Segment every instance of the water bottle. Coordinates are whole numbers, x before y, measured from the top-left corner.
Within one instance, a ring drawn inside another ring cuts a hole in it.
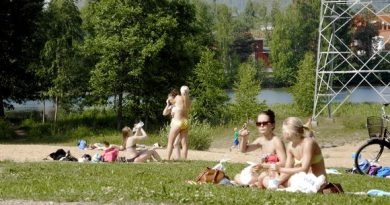
[[[269,180],[267,189],[277,189],[279,185],[279,182],[277,178],[277,171],[276,173],[275,168],[276,164],[271,164],[271,167],[269,171]]]
[[[140,121],[137,126],[139,128],[143,127],[144,125],[145,124],[141,121]]]

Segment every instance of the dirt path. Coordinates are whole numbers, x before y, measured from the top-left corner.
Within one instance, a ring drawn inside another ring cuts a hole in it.
[[[94,155],[96,153],[102,153],[102,151],[96,150],[80,150],[75,146],[71,147],[67,146],[51,145],[29,145],[25,144],[21,145],[16,145],[0,144],[0,160],[9,160],[18,162],[31,161],[42,161],[50,153],[55,151],[60,148],[68,150],[76,157],[80,157],[84,154]],[[236,150],[230,152],[229,149],[213,148],[208,151],[200,151],[190,150],[188,156],[189,160],[203,160],[216,161],[228,158],[232,162],[237,162],[244,163],[247,161],[252,161],[256,162],[258,159],[258,152],[247,153],[245,154],[241,153]],[[326,167],[338,167],[351,168],[353,163],[351,156],[353,152],[357,150],[358,146],[362,143],[355,143],[344,145],[339,147],[325,148],[322,149],[325,160]],[[166,153],[165,149],[158,149],[157,152],[164,158],[166,157]]]

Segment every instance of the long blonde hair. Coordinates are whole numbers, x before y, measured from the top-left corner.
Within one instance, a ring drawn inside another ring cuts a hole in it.
[[[311,119],[305,124],[297,117],[287,117],[283,122],[283,127],[285,127],[288,131],[288,132],[294,136],[307,137],[314,137],[314,133],[312,129],[311,128]]]
[[[191,103],[189,95],[189,87],[184,85],[180,87],[180,93],[182,97],[183,101],[183,106],[185,110],[189,111],[189,108]]]

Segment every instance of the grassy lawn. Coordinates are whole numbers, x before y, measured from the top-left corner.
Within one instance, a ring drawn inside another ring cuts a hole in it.
[[[229,204],[332,204],[389,204],[390,197],[374,197],[345,194],[338,195],[334,194],[330,195],[292,193],[270,191],[247,188],[231,187],[216,185],[187,185],[184,180],[194,179],[205,166],[212,166],[217,162],[195,161],[140,164],[85,164],[61,162],[15,163],[6,161],[0,163],[0,199],[21,199],[42,201],[73,202],[90,202],[124,204],[141,202],[162,203]],[[389,179],[366,177],[358,175],[342,174],[344,175],[329,175],[330,181],[342,183],[345,192],[366,192],[371,189],[389,190]],[[244,165],[227,163],[227,175],[232,177],[242,169]]]

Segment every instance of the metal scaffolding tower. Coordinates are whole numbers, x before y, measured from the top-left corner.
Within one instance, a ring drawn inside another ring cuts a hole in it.
[[[321,113],[328,111],[328,117],[332,117],[335,112],[346,102],[358,87],[366,86],[376,93],[384,103],[390,102],[390,22],[390,0],[321,0],[321,7],[317,56],[316,77],[313,114],[312,118],[315,120]]]

